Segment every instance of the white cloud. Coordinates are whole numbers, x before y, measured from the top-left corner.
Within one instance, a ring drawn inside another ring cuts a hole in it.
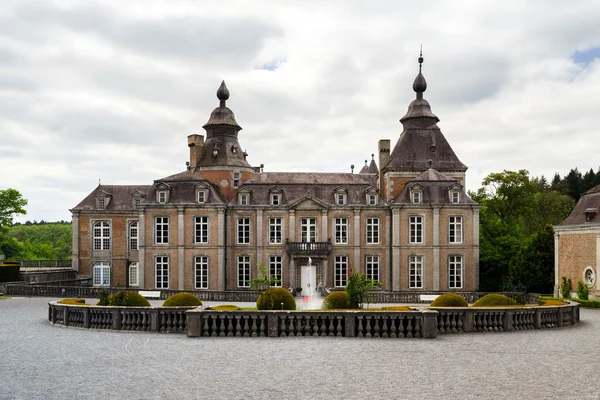
[[[597,169],[600,92],[600,61],[576,63],[573,55],[600,48],[599,5],[596,1],[579,1],[576,7],[564,1],[504,2],[442,1],[420,2],[374,1],[221,2],[169,1],[5,1],[0,11],[0,155],[0,188],[15,187],[29,200],[27,219],[45,220],[70,219],[69,210],[101,181],[107,184],[148,184],[156,179],[182,170],[188,155],[186,135],[200,132],[217,102],[215,91],[223,78],[231,91],[230,105],[243,129],[239,138],[253,165],[265,164],[267,171],[348,171],[353,163],[358,170],[376,149],[379,138],[395,141],[403,129],[399,121],[413,97],[412,86],[419,46],[423,44],[425,60],[423,71],[429,85],[425,96],[440,119],[440,127],[460,159],[469,166],[467,186],[475,190],[487,172],[526,168],[534,175],[565,174],[570,168]]]

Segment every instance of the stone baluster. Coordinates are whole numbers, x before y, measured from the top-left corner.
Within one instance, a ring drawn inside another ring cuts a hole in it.
[[[406,333],[406,337],[412,338],[413,336],[411,320],[412,320],[412,317],[408,317],[407,320]]]
[[[382,330],[381,337],[386,338],[390,337],[389,336],[389,332],[387,322],[388,324],[388,316],[386,315],[382,315],[381,319],[382,325],[381,332]]]

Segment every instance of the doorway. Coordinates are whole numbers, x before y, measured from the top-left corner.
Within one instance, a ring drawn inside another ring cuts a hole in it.
[[[316,266],[312,265],[305,266],[301,266],[301,285],[302,289],[301,296],[312,296],[316,295],[316,289],[317,285],[316,283],[317,277],[317,273]]]

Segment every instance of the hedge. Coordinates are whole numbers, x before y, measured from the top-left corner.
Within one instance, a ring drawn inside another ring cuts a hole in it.
[[[518,303],[514,300],[507,296],[500,294],[487,294],[475,302],[472,306],[475,307],[479,307],[502,306],[508,306],[517,305]]]
[[[600,301],[596,300],[586,300],[572,299],[568,299],[579,303],[582,308],[594,308],[596,309],[600,308]]]
[[[468,307],[467,301],[460,295],[456,293],[444,293],[436,298],[430,305],[432,307]]]
[[[116,293],[108,296],[106,304],[103,303],[102,300],[97,305],[108,306],[121,306],[144,307],[151,307],[150,303],[142,296],[138,293],[133,291],[120,291]]]
[[[230,311],[235,311],[242,310],[242,308],[238,306],[230,304],[226,304],[224,305],[220,305],[212,307],[211,310]]]
[[[347,291],[335,291],[326,296],[324,300],[321,309],[357,309],[359,305],[355,304],[350,304],[348,301]]]
[[[261,294],[257,300],[256,304],[258,310],[296,310],[296,303],[294,298],[288,290],[284,288],[272,288],[266,290]]]
[[[186,292],[182,292],[173,295],[167,298],[163,304],[162,307],[176,307],[180,306],[195,307],[201,306],[202,304],[201,300],[196,296],[192,294]]]
[[[8,263],[0,264],[0,282],[12,282],[19,281],[19,275],[20,265],[6,262]]]
[[[56,302],[59,304],[63,304],[80,305],[85,305],[85,299],[81,298],[65,298],[67,299],[63,299]]]

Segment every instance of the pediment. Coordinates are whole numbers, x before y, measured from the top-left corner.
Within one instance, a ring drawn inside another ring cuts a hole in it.
[[[290,209],[301,210],[322,210],[327,208],[326,204],[320,201],[309,196],[306,196],[301,199],[290,206]]]
[[[101,189],[95,193],[95,197],[108,197],[112,196],[111,194]]]

